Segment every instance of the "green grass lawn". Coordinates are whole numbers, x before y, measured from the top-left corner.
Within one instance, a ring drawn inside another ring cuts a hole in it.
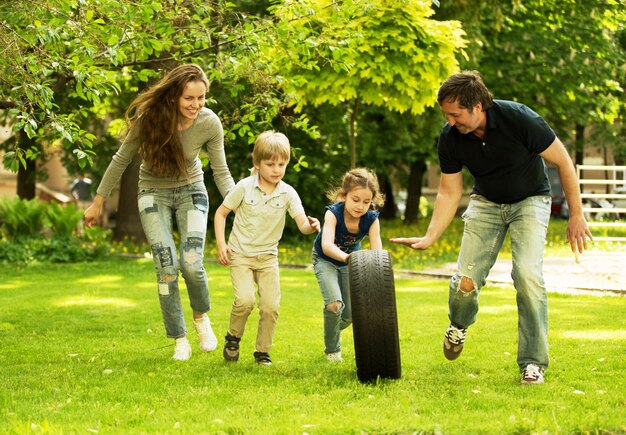
[[[200,353],[194,332],[189,335],[195,353],[186,364],[172,361],[173,342],[166,339],[159,309],[152,261],[132,259],[114,259],[100,262],[65,265],[38,264],[19,268],[5,268],[0,287],[0,406],[0,433],[279,433],[283,434],[378,433],[626,433],[626,326],[624,297],[550,294],[550,323],[551,365],[544,385],[521,386],[516,363],[517,327],[514,289],[508,286],[483,288],[478,322],[469,331],[464,353],[455,363],[444,360],[441,341],[447,324],[447,281],[397,278],[396,285],[403,378],[366,385],[357,382],[351,328],[343,334],[344,364],[330,365],[324,360],[322,334],[322,301],[312,270],[282,269],[282,305],[272,354],[273,367],[255,366],[252,355],[258,317],[254,311],[242,342],[242,354],[238,363],[226,363],[220,354],[232,299],[228,269],[207,263],[213,308],[210,315],[221,344],[216,353]],[[191,316],[185,294],[184,301],[188,323]]]

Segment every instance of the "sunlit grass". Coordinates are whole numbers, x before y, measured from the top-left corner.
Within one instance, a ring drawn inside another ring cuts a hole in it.
[[[83,278],[74,281],[77,283],[92,284],[96,283],[100,284],[105,283],[117,283],[125,278],[120,275],[114,275],[100,274],[90,278]]]
[[[322,299],[311,268],[281,268],[282,302],[272,351],[273,367],[258,367],[253,359],[259,311],[252,311],[243,341],[240,362],[227,364],[220,355],[233,297],[228,268],[207,262],[212,307],[210,317],[221,345],[215,353],[200,353],[194,332],[189,335],[194,354],[186,364],[172,361],[173,342],[165,338],[151,260],[120,258],[100,262],[62,265],[38,264],[13,268],[11,277],[0,290],[0,343],[0,433],[80,433],[353,434],[369,433],[513,434],[626,433],[625,375],[626,322],[623,297],[549,294],[551,362],[544,386],[521,387],[516,363],[517,325],[514,290],[508,286],[484,286],[478,320],[470,329],[462,357],[453,363],[442,358],[442,336],[447,325],[447,280],[396,277],[396,295],[402,366],[402,379],[363,386],[357,380],[351,327],[342,334],[344,364],[328,365],[323,356]],[[183,285],[182,298],[188,326],[192,317]]]
[[[592,330],[578,331],[572,330],[570,331],[566,331],[562,334],[564,338],[568,338],[584,340],[622,340],[626,341],[626,330]],[[626,346],[626,343],[623,344]]]
[[[108,298],[96,297],[88,295],[78,295],[73,297],[65,298],[61,301],[53,302],[54,305],[59,306],[100,306],[123,307],[131,307],[135,305],[135,302],[127,299],[119,298]]]

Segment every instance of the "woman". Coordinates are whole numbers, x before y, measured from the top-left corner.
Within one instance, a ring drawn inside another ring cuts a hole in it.
[[[198,334],[201,351],[213,351],[217,346],[217,339],[213,333],[208,315],[210,307],[207,276],[203,265],[203,256],[209,205],[201,161],[198,156],[202,146],[206,143],[214,180],[221,194],[225,196],[234,185],[225,157],[222,125],[216,114],[204,106],[209,81],[202,69],[193,63],[177,67],[168,73],[156,84],[137,96],[126,112],[127,131],[125,139],[113,158],[102,179],[93,202],[85,212],[84,219],[88,227],[94,226],[101,213],[102,205],[136,154],[140,153],[143,159],[140,169],[138,188],[138,204],[143,229],[150,244],[157,273],[158,293],[167,337],[175,339],[174,360],[185,361],[191,357],[192,349],[186,337],[187,332],[179,293],[178,274],[179,268],[186,284],[193,313],[193,324]],[[173,219],[180,234],[180,263],[173,237]]]

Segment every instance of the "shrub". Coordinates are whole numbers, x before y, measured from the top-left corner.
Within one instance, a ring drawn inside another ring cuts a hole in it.
[[[0,221],[2,225],[2,229],[6,237],[14,240],[24,236],[39,235],[44,228],[45,218],[45,205],[41,203],[36,199],[28,200],[23,200],[19,198],[4,198],[0,200]]]
[[[71,203],[64,207],[57,203],[49,203],[45,209],[47,221],[53,233],[57,236],[66,237],[70,237],[75,233],[78,226],[82,219],[83,211],[76,208],[75,204]]]
[[[82,218],[82,211],[77,209],[73,203],[64,207],[57,203],[41,203],[36,199],[31,200],[13,199],[4,198],[0,203],[0,261],[15,264],[20,264],[38,261],[59,262],[66,263],[71,262],[88,261],[109,255],[111,251],[111,231],[99,228],[85,229],[84,234],[78,235],[76,231]],[[40,235],[50,232],[50,237],[44,238]]]
[[[0,261],[9,263],[13,265],[17,264],[21,264],[31,262],[33,259],[27,249],[21,244],[17,243],[13,243],[5,239],[0,240]]]

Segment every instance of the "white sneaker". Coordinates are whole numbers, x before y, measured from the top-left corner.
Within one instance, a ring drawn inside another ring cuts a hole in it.
[[[544,377],[543,372],[544,372],[543,368],[542,368],[537,365],[533,364],[529,364],[522,370],[521,379],[521,384],[540,384],[544,383]]]
[[[332,363],[341,362],[343,361],[340,350],[339,352],[332,353],[326,354],[327,361],[331,362]]]
[[[192,352],[191,346],[186,337],[182,337],[175,340],[175,348],[174,352],[173,359],[179,361],[186,361],[190,359]]]
[[[193,322],[196,331],[198,335],[199,343],[200,347],[203,352],[210,352],[215,350],[218,344],[218,340],[213,331],[211,325],[208,315],[206,313],[199,319],[194,319]]]

